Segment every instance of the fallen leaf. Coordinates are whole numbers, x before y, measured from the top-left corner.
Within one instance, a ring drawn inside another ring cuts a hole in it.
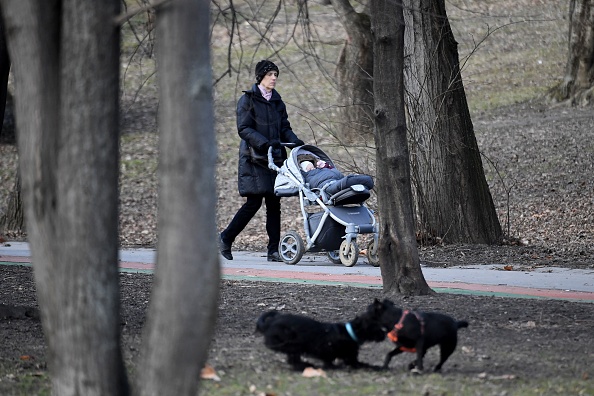
[[[327,377],[326,373],[321,369],[316,369],[312,367],[308,367],[306,368],[305,368],[302,374],[302,376],[307,378],[318,377]]]
[[[472,348],[465,346],[464,345],[461,349],[464,354],[472,354],[473,352]]]
[[[503,267],[504,270],[509,271],[513,271],[513,266],[509,265],[507,265]]]
[[[216,372],[212,366],[206,365],[201,371],[201,379],[207,379],[212,380],[217,382],[221,380],[219,376],[216,373]]]
[[[492,380],[512,380],[517,378],[516,375],[510,374],[503,374],[505,375],[493,376],[489,378]]]
[[[512,380],[517,378],[516,375],[511,374],[507,374],[496,376],[491,376],[485,372],[483,372],[477,375],[479,379],[499,380]]]
[[[256,396],[278,396],[274,393],[260,391],[258,391],[256,386],[252,384],[249,387],[249,391],[250,393],[255,395]]]

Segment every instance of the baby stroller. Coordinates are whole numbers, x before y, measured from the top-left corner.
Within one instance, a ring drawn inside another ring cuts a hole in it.
[[[268,154],[268,167],[278,173],[275,182],[275,195],[282,197],[299,196],[301,210],[303,215],[306,244],[296,231],[288,231],[281,238],[279,245],[279,254],[284,263],[293,265],[299,262],[305,252],[326,252],[331,262],[349,267],[356,265],[360,252],[357,241],[358,234],[373,234],[373,239],[368,243],[366,255],[369,263],[376,267],[380,265],[377,252],[378,242],[378,226],[372,211],[364,203],[370,196],[370,191],[361,184],[349,186],[331,195],[325,191],[327,186],[310,189],[301,171],[298,157],[305,154],[316,157],[335,167],[331,159],[320,149],[310,144],[292,148],[290,155],[280,168],[273,161],[271,149]]]

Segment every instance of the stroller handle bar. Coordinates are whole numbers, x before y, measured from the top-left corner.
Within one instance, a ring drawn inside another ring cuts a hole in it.
[[[269,146],[267,155],[268,159],[268,168],[270,169],[278,172],[280,169],[274,162],[273,158],[272,153],[273,148]],[[295,143],[286,143],[280,142],[281,146],[286,147],[293,148],[297,146]]]

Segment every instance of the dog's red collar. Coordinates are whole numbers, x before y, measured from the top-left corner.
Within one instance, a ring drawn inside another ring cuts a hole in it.
[[[390,340],[395,343],[398,342],[398,332],[403,328],[403,324],[404,320],[408,314],[412,312],[415,316],[419,322],[421,326],[421,334],[424,334],[424,322],[422,317],[417,311],[404,310],[398,322],[394,327],[387,335]],[[404,352],[408,352],[415,353],[417,349],[413,348],[409,348],[404,346],[400,346],[399,349]]]

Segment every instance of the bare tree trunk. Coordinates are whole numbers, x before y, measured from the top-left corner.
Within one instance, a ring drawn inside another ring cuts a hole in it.
[[[54,395],[127,395],[128,387],[120,346],[117,198],[118,186],[118,127],[119,39],[118,28],[112,23],[119,10],[120,0],[96,2],[73,0],[64,1],[2,0],[2,10],[6,21],[10,54],[14,65],[19,148],[23,195],[38,297],[48,349],[48,362]]]
[[[157,37],[156,53],[159,66],[159,88],[161,96],[160,115],[160,154],[159,235],[156,277],[143,347],[143,361],[139,371],[140,395],[195,395],[198,387],[201,369],[206,360],[208,349],[216,320],[220,273],[215,227],[215,172],[216,156],[212,99],[212,82],[209,47],[209,1],[179,0],[158,8],[156,21]]]
[[[374,48],[375,141],[377,150],[377,163],[383,165],[377,167],[377,190],[380,221],[379,256],[384,292],[414,295],[430,294],[432,292],[425,280],[421,270],[415,233],[412,194],[410,182],[410,162],[407,142],[404,103],[403,59],[404,55],[404,32],[405,28],[401,0],[374,0],[371,5],[372,25]]]
[[[8,93],[8,82],[11,63],[7,45],[4,24],[3,20],[0,17],[0,124],[0,134],[3,140],[11,141],[14,136],[14,131],[9,131],[12,133],[8,133],[4,129],[4,125],[3,121],[7,105]],[[0,216],[0,232],[21,233],[24,231],[24,215],[21,197],[20,182],[20,176],[17,170],[15,180],[14,187],[9,197],[7,211]]]
[[[1,17],[0,20],[0,122],[2,122],[4,118],[5,111],[8,95],[8,82],[11,64],[10,58],[6,41],[6,37],[4,23]]]
[[[6,212],[0,218],[0,232],[7,234],[19,234],[23,232],[25,228],[24,225],[24,211],[21,194],[21,182],[19,174],[17,170],[14,187],[9,196],[8,204]]]
[[[336,71],[338,79],[338,86],[340,94],[339,98],[342,127],[339,138],[343,138],[347,143],[365,142],[371,139],[373,135],[373,60],[370,16],[364,13],[357,13],[348,0],[330,0],[348,36],[339,59]]]
[[[583,106],[591,104],[594,98],[594,0],[570,0],[568,57],[563,80],[559,85],[551,89],[549,93],[549,98],[556,102],[561,102],[567,100],[572,104],[582,105]]]
[[[409,129],[414,191],[421,232],[426,236],[437,237],[449,242],[483,243],[493,244],[501,241],[502,231],[485,177],[480,154],[474,133],[460,72],[457,48],[446,13],[444,0],[404,0],[407,31],[404,66],[407,108],[410,119]]]

